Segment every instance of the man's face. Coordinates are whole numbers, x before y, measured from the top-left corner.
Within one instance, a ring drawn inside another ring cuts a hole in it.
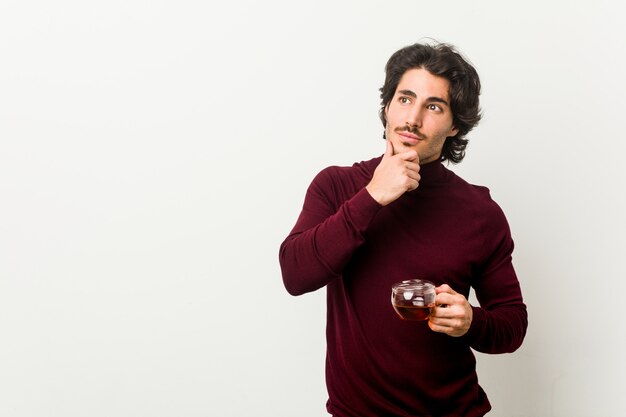
[[[448,96],[449,82],[445,78],[434,75],[422,68],[407,70],[402,76],[392,99],[385,108],[385,114],[387,122],[385,130],[386,138],[392,142],[395,154],[410,150],[416,150],[421,164],[431,162],[439,159],[446,138],[454,135],[459,131],[452,125],[453,117]]]

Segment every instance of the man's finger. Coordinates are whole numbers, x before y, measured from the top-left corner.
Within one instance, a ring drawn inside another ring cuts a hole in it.
[[[420,168],[420,166],[419,164],[412,161],[405,161],[405,166],[408,170],[416,172],[419,172]]]
[[[418,154],[417,152],[413,150],[408,150],[410,151],[403,152],[399,154],[397,156],[406,161],[413,161],[417,163],[419,163]]]
[[[447,305],[438,305],[432,308],[431,313],[431,317],[436,318],[454,318],[458,317],[458,311],[449,307],[449,305],[445,304]]]
[[[450,294],[455,295],[458,293],[452,289],[448,284],[443,284],[435,288],[435,290],[437,294],[446,293]]]
[[[391,140],[387,139],[386,142],[386,150],[384,155],[385,157],[389,157],[393,156],[394,152],[393,143],[392,145]]]
[[[406,173],[407,177],[416,181],[417,182],[419,182],[421,178],[420,174],[417,171],[409,170]]]
[[[439,316],[430,316],[429,320],[431,324],[436,325],[440,327],[453,328],[458,325],[459,319],[455,317],[449,316],[451,317]]]
[[[457,303],[457,298],[453,295],[449,293],[440,293],[436,295],[436,301],[437,305],[442,306],[446,306]]]

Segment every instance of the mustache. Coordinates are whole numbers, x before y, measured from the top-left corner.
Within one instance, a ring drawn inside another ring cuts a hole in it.
[[[401,132],[405,131],[415,135],[419,137],[421,139],[426,139],[426,136],[419,132],[416,127],[411,127],[407,125],[402,127],[398,127],[393,130],[396,132]]]

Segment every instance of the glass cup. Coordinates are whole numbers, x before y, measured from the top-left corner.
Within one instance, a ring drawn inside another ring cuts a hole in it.
[[[405,320],[421,321],[429,318],[431,310],[435,305],[435,296],[436,298],[435,286],[432,282],[418,279],[400,281],[392,286],[391,302],[394,309],[399,316]]]

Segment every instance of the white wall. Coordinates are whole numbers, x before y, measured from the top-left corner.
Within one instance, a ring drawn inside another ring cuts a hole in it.
[[[617,159],[623,154],[623,112],[626,102],[624,29],[616,1],[437,2],[403,1],[308,2],[238,1],[217,5],[204,1],[2,1],[0,15],[0,416],[324,416],[324,291],[295,298],[283,291],[277,258],[278,246],[296,220],[308,182],[322,167],[372,158],[384,151],[377,111],[385,61],[394,50],[428,36],[457,45],[479,69],[484,87],[484,121],[472,134],[467,160],[454,169],[471,182],[488,185],[507,214],[516,243],[515,262],[529,309],[530,325],[525,345],[513,355],[478,356],[480,379],[494,406],[493,417],[600,417],[624,415],[624,273],[624,174]]]

